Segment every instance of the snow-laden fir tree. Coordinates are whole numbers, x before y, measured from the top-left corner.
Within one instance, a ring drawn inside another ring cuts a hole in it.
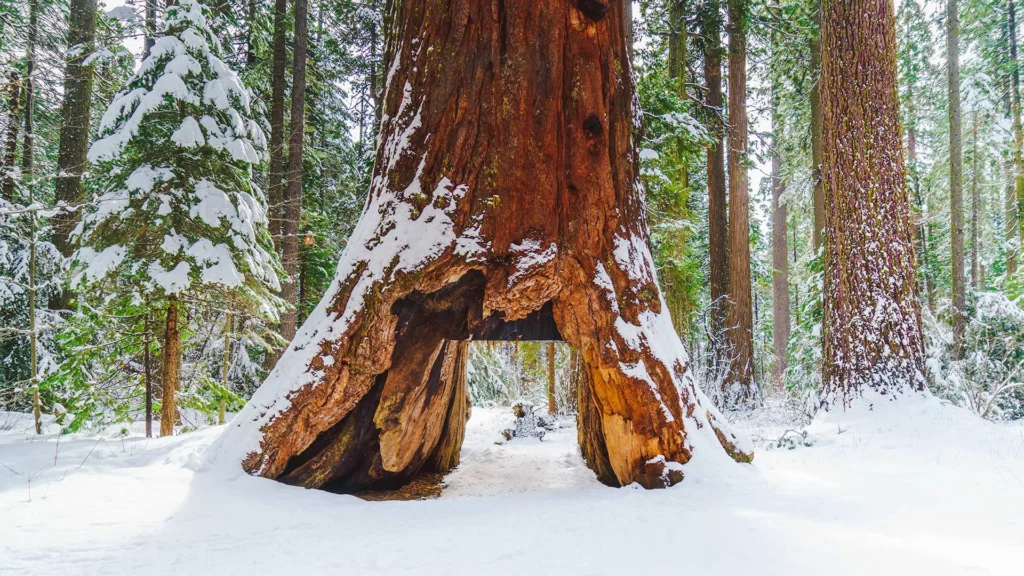
[[[163,314],[164,329],[161,434],[171,434],[176,416],[174,401],[181,361],[181,310],[210,305],[275,321],[283,303],[276,295],[280,267],[271,247],[263,198],[252,181],[252,165],[264,161],[266,140],[252,113],[249,91],[221,58],[221,46],[209,25],[209,9],[197,0],[185,0],[167,8],[163,32],[124,90],[114,100],[100,121],[101,138],[89,149],[89,161],[96,163],[102,192],[75,231],[81,245],[73,256],[72,283],[81,286],[101,285],[104,290],[138,301]]]

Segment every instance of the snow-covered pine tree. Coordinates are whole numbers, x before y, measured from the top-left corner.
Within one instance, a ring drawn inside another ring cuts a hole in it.
[[[102,192],[75,231],[81,245],[72,257],[72,283],[81,286],[101,286],[104,291],[147,302],[151,309],[162,313],[164,325],[161,434],[171,434],[176,416],[174,397],[180,373],[182,330],[186,317],[180,310],[212,305],[246,316],[257,316],[275,322],[284,305],[278,297],[280,268],[267,230],[265,201],[252,180],[252,165],[265,160],[265,136],[253,117],[248,90],[221,58],[221,47],[209,24],[209,9],[197,0],[183,0],[166,10],[164,30],[126,87],[113,101],[100,122],[101,138],[90,147],[89,160],[98,164]]]

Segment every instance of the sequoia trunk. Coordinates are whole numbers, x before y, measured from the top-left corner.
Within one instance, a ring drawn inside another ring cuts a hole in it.
[[[923,349],[919,304],[914,294],[915,270],[914,242],[901,141],[897,91],[895,24],[891,0],[827,0],[823,3],[821,96],[823,116],[823,179],[827,193],[823,336],[823,406],[847,405],[867,387],[886,395],[923,387]]]
[[[747,0],[728,0],[729,48],[729,152],[728,157],[729,207],[728,211],[729,283],[727,330],[731,359],[729,373],[723,383],[724,403],[733,406],[750,405],[756,398],[753,356],[753,319],[751,285],[749,233],[749,201],[747,168],[748,130],[746,103],[746,30]]]
[[[443,6],[410,0],[396,6],[380,144],[367,205],[339,265],[336,280],[268,378],[213,451],[259,475],[299,485],[345,492],[400,485],[421,472],[436,470],[440,448],[456,454],[466,407],[458,392],[465,377],[460,359],[468,339],[564,340],[578,349],[589,378],[580,410],[584,457],[608,484],[662,487],[680,480],[691,457],[751,459],[698,388],[658,287],[635,164],[634,131],[639,128],[627,52],[622,3],[446,0]]]

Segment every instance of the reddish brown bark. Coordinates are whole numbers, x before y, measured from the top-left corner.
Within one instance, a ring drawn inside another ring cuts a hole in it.
[[[846,405],[868,387],[886,395],[924,387],[923,352],[919,305],[914,293],[915,271],[914,243],[908,193],[906,187],[896,82],[896,48],[893,6],[889,0],[827,0],[823,3],[821,92],[823,116],[823,175],[827,204],[823,336],[823,407]]]
[[[810,91],[811,135],[812,173],[813,188],[812,195],[813,219],[812,246],[815,256],[819,253],[824,237],[824,230],[826,218],[825,199],[825,192],[821,176],[822,152],[822,118],[820,88],[821,54],[820,25],[821,3],[819,2],[817,19],[819,26],[818,34],[812,34],[810,42],[810,65],[812,74],[817,75]]]
[[[170,300],[166,311],[163,356],[162,376],[161,419],[160,432],[161,436],[174,435],[174,426],[178,416],[176,404],[176,395],[179,385],[181,360],[182,356],[178,306],[177,299],[172,296]]]
[[[722,458],[718,443],[737,460],[750,460],[697,387],[656,283],[634,159],[634,101],[621,3],[448,0],[445,6],[409,1],[397,6],[392,64],[386,85],[381,146],[367,208],[339,266],[339,279],[222,442],[235,450],[249,472],[299,485],[343,491],[394,486],[430,469],[452,410],[464,410],[464,404],[454,400],[458,342],[467,339],[562,339],[578,348],[589,378],[580,433],[593,440],[583,449],[589,463],[609,484],[660,487],[679,481],[691,457]],[[607,467],[593,460],[592,449],[606,455]]]
[[[710,317],[713,342],[718,343],[725,324],[726,299],[728,294],[728,248],[727,203],[722,113],[723,105],[720,29],[721,23],[718,0],[711,0],[701,21],[704,40],[704,69],[707,86],[706,104],[710,111],[709,131],[713,143],[706,150],[706,160],[709,214],[709,285],[711,301]],[[721,355],[724,350],[715,350]]]
[[[723,394],[726,405],[741,406],[748,405],[755,400],[757,393],[754,377],[753,323],[750,263],[749,228],[749,197],[747,168],[748,130],[746,103],[746,29],[747,7],[746,0],[728,0],[729,48],[729,134],[728,175],[729,183],[728,272],[729,288],[727,315],[727,334],[730,347],[730,371],[723,383]]]

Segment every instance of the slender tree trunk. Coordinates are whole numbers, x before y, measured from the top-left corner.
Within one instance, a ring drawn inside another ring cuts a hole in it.
[[[669,20],[670,30],[668,62],[668,76],[676,81],[676,92],[682,101],[686,101],[687,53],[687,5],[686,0],[672,0],[669,9]],[[685,190],[689,185],[688,169],[686,163],[682,157],[682,146],[679,147],[680,156],[678,164],[680,172],[679,179],[680,188]],[[631,8],[631,0],[622,0],[625,4]],[[630,34],[632,26],[630,22]]]
[[[548,414],[554,414],[557,412],[556,393],[555,351],[555,346],[554,342],[548,342],[547,347],[548,388]]]
[[[825,191],[821,175],[822,155],[822,114],[820,90],[821,55],[820,24],[822,6],[819,0],[816,20],[819,30],[810,38],[810,65],[812,73],[816,76],[810,92],[811,133],[812,173],[813,190],[812,195],[813,219],[812,242],[812,250],[815,255],[819,254],[825,236],[824,231],[826,219],[825,196]]]
[[[60,138],[55,189],[55,199],[58,204],[76,205],[82,201],[82,177],[88,166],[86,157],[89,141],[93,72],[93,65],[85,65],[85,60],[94,51],[96,18],[96,0],[71,0],[68,21],[68,52],[66,58],[63,100],[62,104]],[[68,258],[75,248],[70,241],[70,235],[78,221],[79,210],[59,211],[53,219],[52,242],[63,257]],[[62,309],[67,307],[69,294],[62,289],[51,302],[51,308]]]
[[[16,182],[15,174],[16,170],[17,141],[20,124],[21,79],[16,70],[12,70],[9,75],[8,96],[8,122],[4,142],[4,147],[2,161],[0,165],[0,197],[10,202],[14,202],[14,194]]]
[[[24,98],[25,102],[23,148],[22,153],[22,169],[23,181],[26,186],[33,187],[34,153],[34,109],[35,105],[34,82],[36,59],[36,50],[38,34],[38,0],[29,0],[29,24],[27,32],[26,58],[26,74],[24,86]]]
[[[30,350],[30,372],[32,391],[32,397],[35,431],[37,435],[42,433],[41,416],[40,382],[38,375],[38,351],[37,304],[38,288],[36,271],[37,213],[34,209],[29,212],[30,219],[29,258],[28,266],[29,270],[28,305]],[[33,188],[29,187],[29,205],[34,204]]]
[[[966,289],[963,203],[961,111],[960,94],[959,39],[960,31],[957,4],[957,0],[947,0],[946,11],[947,31],[948,104],[949,114],[950,212],[950,220],[953,332],[953,356],[958,359],[963,358],[963,339],[966,326],[965,293]]]
[[[827,0],[823,3],[821,91],[824,133],[830,136],[823,141],[823,179],[827,193],[826,258],[824,291],[822,407],[846,406],[868,388],[885,395],[924,388],[923,351],[919,303],[915,295],[915,255],[909,196],[906,187],[897,88],[895,24],[891,0]]]
[[[224,389],[219,405],[218,424],[225,424],[226,420],[226,394],[229,389],[230,355],[231,349],[232,314],[228,311],[225,316],[223,343],[224,349],[222,367],[222,385]]]
[[[295,337],[297,313],[296,288],[298,268],[299,247],[298,240],[301,222],[302,194],[302,169],[304,134],[305,78],[307,43],[307,0],[295,0],[295,37],[293,57],[293,75],[291,99],[289,151],[288,166],[288,179],[285,191],[285,216],[282,260],[285,271],[288,277],[282,284],[281,298],[295,306],[281,315],[281,336],[290,341]]]
[[[748,405],[756,399],[753,350],[753,319],[750,268],[749,223],[749,202],[747,164],[748,132],[746,102],[746,21],[748,12],[746,0],[728,0],[729,29],[729,148],[728,161],[729,197],[729,301],[727,323],[731,357],[730,372],[723,385],[724,400],[731,405]]]
[[[144,367],[145,389],[145,411],[146,433],[146,438],[152,438],[152,382],[151,365],[152,361],[151,352],[151,323],[148,316],[144,326]]]
[[[787,225],[788,219],[787,206],[780,200],[785,190],[785,185],[781,177],[780,135],[782,130],[778,118],[776,97],[773,90],[772,106],[773,110],[773,142],[771,174],[772,204],[772,248],[773,270],[772,278],[773,296],[773,344],[775,360],[772,377],[773,386],[779,390],[783,389],[787,364],[787,351],[791,328],[789,292],[788,235]]]
[[[709,276],[711,303],[710,313],[712,340],[715,354],[718,359],[726,359],[722,338],[725,325],[725,317],[729,286],[727,206],[727,200],[723,136],[724,126],[722,121],[723,107],[721,47],[720,36],[721,22],[719,0],[710,0],[701,21],[704,51],[704,69],[707,86],[706,106],[711,110],[709,129],[712,142],[706,149],[706,160],[709,214]]]
[[[1020,217],[1024,212],[1024,124],[1021,117],[1021,107],[1020,76],[1018,56],[1015,0],[1008,0],[1008,31],[1010,54],[1011,106],[1014,137],[1014,145],[1013,150],[1016,209],[1018,229],[1017,250],[1016,255],[1020,257],[1020,250],[1024,248],[1024,219]]]
[[[974,290],[980,290],[982,286],[982,273],[980,260],[981,240],[979,228],[980,206],[978,151],[977,135],[978,131],[978,114],[976,110],[973,114],[972,133],[972,156],[971,160],[972,180],[972,203],[971,234],[972,238],[971,247],[971,282]]]
[[[271,108],[271,130],[269,146],[269,223],[275,246],[280,253],[282,249],[282,233],[284,214],[284,172],[285,168],[284,153],[285,129],[285,75],[287,55],[286,35],[288,12],[288,0],[275,0],[274,16]]]
[[[1003,164],[1005,184],[1004,201],[1005,227],[1006,265],[1006,275],[1008,279],[1013,277],[1017,274],[1018,268],[1019,252],[1017,248],[1018,236],[1017,208],[1015,184],[1013,173],[1014,168],[1012,159],[1007,159]]]
[[[180,371],[182,354],[179,321],[179,308],[177,297],[172,295],[170,298],[166,313],[163,355],[161,413],[161,436],[173,436],[175,423],[177,418],[176,396],[180,381]]]

